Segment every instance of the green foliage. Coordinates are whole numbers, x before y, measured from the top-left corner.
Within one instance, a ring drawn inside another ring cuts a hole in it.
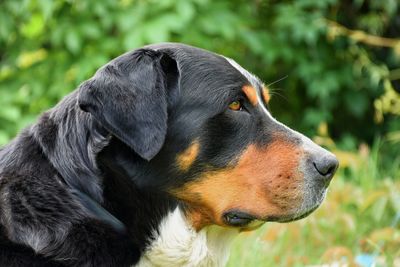
[[[332,136],[338,140],[372,141],[376,135],[382,135],[388,132],[399,132],[399,96],[392,86],[392,82],[399,79],[400,43],[398,39],[379,40],[375,42],[374,35],[389,37],[399,36],[400,23],[394,19],[400,11],[400,4],[394,0],[375,1],[371,0],[344,1],[334,0],[290,0],[284,1],[264,0],[260,1],[228,0],[215,1],[207,0],[106,0],[102,1],[90,0],[83,1],[65,0],[5,0],[0,5],[0,144],[4,144],[24,126],[33,121],[37,114],[52,106],[81,82],[90,77],[98,67],[125,51],[150,43],[166,41],[183,42],[208,49],[233,58],[246,68],[257,74],[268,84],[288,75],[287,78],[271,86],[275,96],[271,104],[274,115],[286,123],[310,135],[314,134],[319,124],[327,121]]]

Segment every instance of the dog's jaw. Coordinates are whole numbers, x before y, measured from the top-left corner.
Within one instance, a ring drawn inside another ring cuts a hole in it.
[[[202,267],[211,266],[225,266],[229,256],[230,245],[235,237],[239,233],[238,229],[232,228],[225,228],[218,226],[208,226],[197,232],[188,222],[178,206],[174,211],[167,216],[160,225],[158,231],[154,231],[154,240],[144,253],[136,267],[152,267],[156,266],[171,267],[180,266],[185,267],[198,266]]]

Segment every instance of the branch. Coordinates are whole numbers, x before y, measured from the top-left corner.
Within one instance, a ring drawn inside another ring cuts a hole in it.
[[[357,42],[360,42],[368,45],[382,47],[386,47],[398,49],[400,46],[400,39],[396,39],[388,38],[372,35],[360,30],[353,30],[349,29],[342,25],[334,21],[326,19],[327,24],[328,22],[328,27],[330,31],[330,36],[333,38],[338,35],[344,35]]]

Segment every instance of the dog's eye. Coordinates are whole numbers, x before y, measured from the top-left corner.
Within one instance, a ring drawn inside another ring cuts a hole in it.
[[[236,111],[239,111],[243,109],[242,104],[240,100],[238,100],[231,102],[229,105],[229,109]]]

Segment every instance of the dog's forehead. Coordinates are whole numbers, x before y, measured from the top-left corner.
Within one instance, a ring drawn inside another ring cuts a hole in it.
[[[263,84],[259,79],[259,78],[245,69],[237,63],[237,62],[230,58],[222,56],[226,59],[226,60],[246,78],[251,85],[258,90],[261,90],[263,86]]]
[[[239,79],[243,83],[249,84],[258,90],[262,90],[263,84],[256,76],[245,69],[232,59],[203,49],[182,44],[174,43],[163,43],[159,44],[148,46],[148,47],[155,50],[169,51],[181,65],[183,71],[190,70],[194,75],[203,74],[207,74],[205,78],[210,79],[214,77],[217,79],[224,80],[228,83],[238,83]]]

